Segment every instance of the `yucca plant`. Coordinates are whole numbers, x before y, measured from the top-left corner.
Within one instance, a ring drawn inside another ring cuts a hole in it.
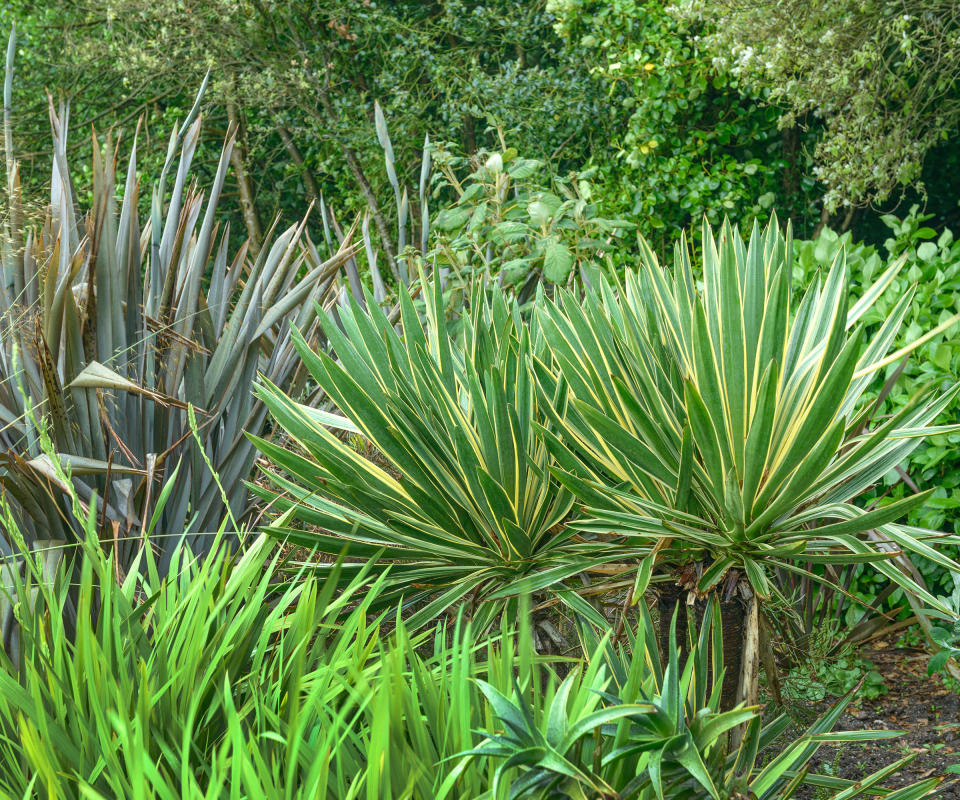
[[[643,786],[651,786],[659,797],[689,796],[690,786],[698,786],[705,796],[718,797],[710,766],[726,753],[726,733],[756,716],[756,708],[740,708],[722,713],[710,707],[705,692],[706,674],[689,667],[705,667],[709,646],[709,626],[704,626],[705,645],[688,659],[687,668],[680,674],[674,622],[666,671],[660,672],[659,658],[649,659],[642,649],[648,642],[630,636],[631,659],[616,664],[622,684],[615,687],[606,658],[609,636],[592,643],[586,665],[573,669],[560,684],[549,683],[541,704],[536,705],[517,687],[511,698],[488,683],[479,681],[480,688],[495,710],[504,732],[492,735],[468,755],[498,759],[499,766],[491,795],[495,796],[504,771],[521,766],[521,775],[510,783],[510,797],[591,799],[638,797]]]
[[[601,623],[603,618],[565,582],[569,577],[618,558],[616,547],[597,548],[564,524],[573,504],[572,497],[551,474],[552,461],[540,425],[549,427],[529,367],[529,358],[540,346],[521,319],[517,306],[498,289],[476,287],[469,312],[452,325],[444,319],[440,285],[435,281],[424,284],[425,320],[420,319],[408,292],[400,293],[400,333],[373,302],[363,312],[355,303],[340,312],[343,333],[329,321],[322,323],[336,357],[314,351],[300,335],[293,338],[308,371],[343,416],[330,415],[295,402],[267,380],[257,392],[289,439],[288,447],[277,441],[254,440],[274,467],[265,474],[272,487],[259,492],[281,516],[270,529],[273,535],[325,553],[338,554],[348,543],[350,556],[391,564],[389,582],[410,606],[423,604],[409,620],[415,628],[462,601],[476,614],[478,629],[494,619],[508,599],[526,591],[549,590],[555,599]],[[358,433],[375,452],[373,460],[360,455],[347,437],[337,435],[330,426]]]
[[[497,716],[499,729],[466,756],[496,762],[497,770],[488,796],[545,800],[727,800],[746,798],[789,800],[805,785],[818,787],[818,796],[844,800],[869,796],[914,800],[934,796],[940,779],[930,778],[892,792],[879,784],[912,760],[910,755],[855,781],[819,774],[812,769],[816,754],[822,745],[875,741],[900,736],[902,731],[831,731],[853,696],[853,692],[816,720],[797,740],[782,740],[791,721],[784,715],[763,725],[758,706],[721,710],[723,667],[719,607],[710,601],[695,642],[691,631],[687,659],[681,663],[676,637],[676,615],[670,627],[668,652],[660,654],[652,620],[644,609],[637,629],[620,645],[584,626],[582,642],[587,659],[558,684],[551,674],[541,696],[535,697],[519,685],[508,694],[481,680],[477,681]],[[736,746],[730,747],[729,734],[746,724],[746,731]]]
[[[50,111],[54,142],[50,203],[35,217],[25,213],[17,164],[10,161],[4,209],[4,239],[0,255],[0,482],[16,503],[16,514],[27,542],[75,542],[79,537],[49,458],[39,451],[35,419],[49,420],[57,458],[71,465],[72,485],[86,503],[96,491],[102,499],[103,535],[118,551],[123,570],[143,545],[147,528],[153,528],[153,543],[171,551],[177,539],[186,535],[198,553],[229,510],[238,519],[248,508],[244,481],[251,473],[257,452],[244,433],[262,431],[267,413],[249,388],[259,371],[281,385],[295,385],[299,361],[290,342],[289,323],[295,323],[308,338],[316,335],[317,304],[335,294],[339,267],[350,254],[350,243],[322,263],[307,241],[301,249],[304,222],[268,238],[255,260],[249,258],[246,244],[231,253],[229,226],[220,225],[218,210],[235,136],[229,131],[210,190],[203,193],[189,173],[201,130],[199,100],[187,120],[171,134],[166,164],[150,198],[150,217],[141,221],[136,136],[131,143],[126,173],[117,187],[117,149],[110,139],[94,149],[91,202],[85,212],[67,165],[68,110]],[[176,467],[180,469],[158,519],[150,525],[160,489]],[[203,447],[197,446],[187,426],[186,404],[197,407]],[[227,504],[203,461],[208,458],[228,488]],[[8,59],[7,96],[12,78],[12,64]]]
[[[928,495],[922,494],[869,509],[858,506],[857,497],[898,465],[925,436],[940,430],[930,424],[956,394],[957,386],[940,395],[934,386],[892,417],[871,424],[873,408],[861,399],[872,382],[909,350],[956,321],[955,317],[901,351],[888,353],[911,300],[908,292],[873,337],[865,341],[859,321],[896,275],[902,262],[894,263],[850,309],[842,253],[794,309],[790,303],[791,237],[773,219],[763,232],[755,225],[748,244],[726,223],[716,239],[708,225],[703,227],[701,275],[697,274],[684,240],[676,248],[672,271],[661,267],[649,246],[642,245],[640,272],[628,272],[617,290],[602,281],[582,299],[572,294],[540,308],[539,323],[554,359],[537,367],[544,400],[551,400],[566,386],[569,402],[556,405],[557,432],[548,434],[561,467],[556,474],[590,509],[576,527],[584,532],[619,535],[690,591],[743,597],[747,604],[740,698],[755,698],[758,623],[756,598],[785,600],[771,574],[778,568],[829,581],[816,564],[869,564],[905,590],[915,604],[939,602],[892,560],[903,552],[920,554],[952,569],[957,565],[938,550],[939,543],[956,543],[958,538],[893,523]]]

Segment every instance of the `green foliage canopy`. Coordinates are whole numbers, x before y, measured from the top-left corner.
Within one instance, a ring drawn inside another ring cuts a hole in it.
[[[772,205],[799,222],[811,216],[810,206],[817,193],[814,182],[804,175],[807,169],[799,130],[777,130],[777,111],[765,104],[765,91],[756,90],[716,67],[700,43],[709,27],[683,19],[664,3],[638,0],[551,0],[548,8],[559,17],[555,28],[566,38],[572,54],[583,59],[607,88],[610,140],[594,161],[601,173],[598,183],[611,206],[636,219],[643,233],[654,241],[675,239],[682,228],[698,223],[704,215],[716,226],[727,216],[743,220],[768,213]]]
[[[708,52],[730,73],[753,91],[762,91],[785,110],[780,124],[786,128],[820,119],[824,128],[814,150],[814,174],[826,187],[825,203],[828,208],[882,202],[896,189],[917,182],[927,151],[956,134],[960,120],[960,21],[955,0],[776,0],[772,2],[682,0],[677,4],[689,15],[712,23],[704,39]]]

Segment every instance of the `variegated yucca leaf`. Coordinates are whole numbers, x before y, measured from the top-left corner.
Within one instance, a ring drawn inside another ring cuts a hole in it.
[[[349,555],[389,562],[391,583],[410,603],[431,600],[412,617],[414,626],[427,621],[461,600],[490,621],[510,595],[552,587],[561,600],[596,618],[596,612],[563,583],[573,575],[619,557],[621,550],[586,542],[564,523],[574,501],[550,472],[554,465],[538,422],[548,427],[529,368],[529,355],[538,349],[516,307],[498,288],[475,289],[470,308],[452,329],[445,319],[439,282],[424,283],[425,321],[418,314],[408,292],[400,288],[400,332],[375,303],[341,309],[342,331],[327,321],[323,326],[337,359],[315,351],[298,335],[294,341],[309,373],[348,422],[342,426],[359,432],[376,454],[369,459],[328,428],[333,418],[296,402],[267,380],[257,391],[294,446],[256,439],[258,446],[275,468],[267,474],[276,491],[261,492],[283,514],[271,532],[295,543],[336,555],[349,543]]]
[[[924,437],[944,430],[931,425],[958,389],[924,391],[894,417],[876,420],[864,393],[909,350],[958,321],[954,317],[904,350],[889,352],[912,299],[907,293],[876,334],[867,340],[859,320],[890,285],[902,262],[892,264],[851,308],[842,253],[794,307],[791,303],[791,235],[772,220],[763,232],[755,225],[748,243],[726,222],[717,237],[704,225],[701,263],[696,271],[684,239],[676,246],[672,270],[662,267],[649,247],[642,244],[641,267],[615,288],[603,281],[582,300],[570,294],[542,306],[537,317],[554,361],[537,365],[544,398],[555,397],[563,386],[570,393],[554,414],[559,431],[550,435],[563,482],[590,506],[589,520],[576,524],[581,531],[622,534],[636,543],[638,554],[658,549],[660,559],[698,563],[698,590],[709,591],[733,569],[743,572],[761,598],[777,593],[769,578],[771,567],[801,570],[799,564],[868,563],[929,604],[936,600],[890,560],[901,551],[919,554],[952,569],[958,566],[939,549],[958,538],[894,524],[927,493],[867,509],[855,504],[858,497],[900,464]]]

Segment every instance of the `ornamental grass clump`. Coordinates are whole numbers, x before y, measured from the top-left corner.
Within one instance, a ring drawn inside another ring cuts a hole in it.
[[[270,797],[282,787],[312,786],[312,798],[344,798],[366,766],[367,754],[342,742],[363,712],[363,690],[378,668],[376,621],[368,617],[369,600],[378,586],[360,574],[340,592],[311,578],[278,583],[278,556],[268,537],[258,537],[243,554],[231,553],[224,536],[217,537],[202,560],[183,543],[172,549],[168,573],[162,576],[149,548],[142,552],[129,575],[119,582],[117,557],[100,549],[95,505],[81,524],[88,537],[50,573],[30,554],[4,559],[2,592],[19,633],[17,652],[11,657],[0,648],[0,796],[62,798],[115,797],[170,800],[188,797]],[[5,501],[0,501],[0,515],[8,531],[14,520]]]

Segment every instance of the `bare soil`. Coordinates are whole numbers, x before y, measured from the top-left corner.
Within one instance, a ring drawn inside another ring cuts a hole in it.
[[[905,731],[904,736],[891,740],[821,749],[815,767],[818,772],[829,772],[843,778],[857,780],[905,756],[915,756],[900,772],[884,781],[885,786],[893,788],[931,777],[946,776],[935,796],[940,800],[960,800],[960,775],[948,773],[947,768],[960,763],[960,694],[956,686],[948,686],[941,675],[927,675],[928,654],[920,649],[898,647],[895,639],[881,640],[862,650],[860,655],[871,660],[884,679],[888,692],[876,700],[855,701],[837,723],[836,730],[889,729]],[[815,791],[807,796],[816,798]]]

